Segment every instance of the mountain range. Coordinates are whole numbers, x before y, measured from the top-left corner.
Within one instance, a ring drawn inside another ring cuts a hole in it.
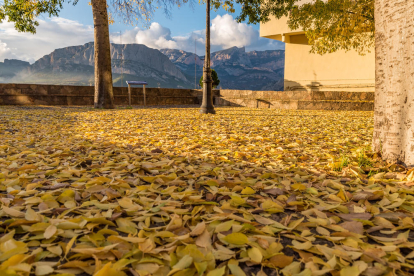
[[[156,50],[140,44],[111,44],[111,56],[114,86],[125,86],[125,80],[144,80],[148,82],[150,87],[189,88],[194,88],[202,75],[203,61],[204,57],[180,50],[170,49]],[[94,45],[92,41],[83,45],[56,49],[51,53],[42,57],[32,64],[24,61],[7,59],[0,63],[0,82],[57,84],[66,85],[94,85]],[[231,89],[274,90],[283,90],[284,50],[246,52],[244,48],[231,47],[233,48],[211,53],[211,67],[216,70],[221,81],[220,88]]]
[[[221,82],[220,83],[221,88],[228,89],[259,90],[283,90],[284,64],[284,50],[279,50],[257,51],[246,52],[244,47],[241,48],[235,47],[211,53],[211,68],[216,71]],[[168,49],[159,50],[164,54],[190,79],[198,81],[202,74],[203,70],[203,62],[204,56],[198,56],[193,53],[186,52],[181,50]]]

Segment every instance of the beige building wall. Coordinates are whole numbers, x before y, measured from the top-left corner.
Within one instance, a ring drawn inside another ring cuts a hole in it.
[[[260,25],[260,36],[285,42],[285,79],[284,84],[285,90],[302,90],[325,91],[354,91],[373,92],[375,89],[375,58],[374,49],[369,53],[364,56],[359,55],[356,51],[341,51],[329,54],[321,55],[309,53],[311,48],[305,35],[302,30],[291,30],[287,25],[287,18],[285,17],[278,20],[273,18],[268,22]]]

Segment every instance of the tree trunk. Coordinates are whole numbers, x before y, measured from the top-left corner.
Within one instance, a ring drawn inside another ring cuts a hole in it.
[[[106,0],[91,0],[94,24],[94,51],[95,73],[95,93],[94,104],[95,108],[114,108],[113,86],[112,79],[110,48],[109,30],[107,8],[107,4]]]
[[[414,166],[414,60],[414,0],[375,0],[376,47],[376,83],[375,102],[374,123],[373,150],[381,151],[384,159],[390,163],[399,163],[408,166]]]

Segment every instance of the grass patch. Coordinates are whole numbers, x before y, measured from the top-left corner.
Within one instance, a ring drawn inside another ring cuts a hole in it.
[[[365,150],[363,150],[358,153],[358,166],[362,168],[365,167],[370,167],[372,166],[372,162],[370,161],[366,155],[366,154]]]

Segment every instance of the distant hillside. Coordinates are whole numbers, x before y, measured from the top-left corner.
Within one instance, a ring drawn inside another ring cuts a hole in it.
[[[31,64],[28,62],[22,61],[14,59],[5,59],[4,62],[0,62],[0,82],[15,77],[17,73],[28,68]]]
[[[193,88],[197,85],[202,74],[203,62],[202,57],[185,51],[170,49],[156,50],[140,44],[111,44],[111,54],[114,86],[126,86],[125,80],[144,80],[148,82],[150,87]],[[27,62],[16,60],[6,60],[0,64],[0,82],[33,83],[72,85],[94,85],[94,44],[91,42],[84,45],[67,47],[55,50],[51,53],[39,59],[32,66]],[[279,50],[271,51],[259,51],[245,52],[244,48],[233,47],[229,49],[211,53],[211,65],[217,72],[221,81],[220,87],[230,89],[261,90],[283,90],[284,56],[284,51]]]
[[[211,54],[211,67],[216,70],[221,81],[220,88],[231,89],[264,90],[283,90],[284,64],[284,50],[278,50],[258,51],[246,52],[243,48],[231,47],[233,48],[215,52]],[[186,74],[187,78],[194,83],[194,76],[196,71],[196,80],[197,84],[202,74],[203,62],[203,58],[194,54],[180,50],[168,49],[162,49],[161,52],[168,56],[171,61],[180,68],[182,72]]]
[[[138,44],[127,44],[123,45],[115,44],[111,44],[111,51],[114,85],[121,86],[121,81],[124,87],[126,80],[145,80],[153,87],[188,87],[189,83],[184,74],[164,55],[160,51]],[[23,70],[16,72],[12,78],[5,78],[4,81],[9,82],[38,83],[80,85],[94,85],[94,43],[88,43],[80,46],[73,46],[55,50],[52,53],[41,58],[34,63]],[[123,72],[123,79],[120,78]]]

